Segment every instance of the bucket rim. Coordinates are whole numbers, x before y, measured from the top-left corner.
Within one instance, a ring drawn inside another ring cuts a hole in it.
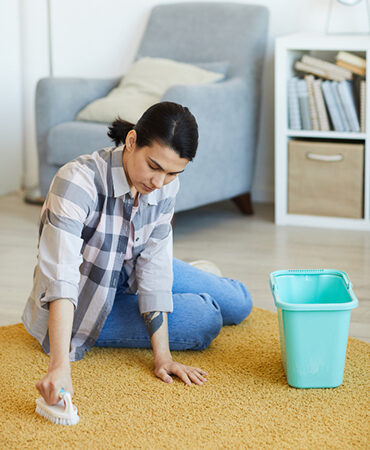
[[[286,270],[279,270],[270,273],[269,285],[273,295],[275,306],[283,310],[298,311],[339,311],[352,309],[358,306],[358,300],[352,289],[352,285],[346,273],[342,271],[334,269],[290,269]],[[349,302],[338,303],[334,302],[322,303],[289,303],[282,301],[279,297],[276,279],[282,276],[291,276],[293,275],[301,276],[312,275],[330,275],[337,276],[343,279],[346,288],[351,299]]]

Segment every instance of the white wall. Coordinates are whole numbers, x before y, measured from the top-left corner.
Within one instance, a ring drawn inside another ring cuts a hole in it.
[[[54,76],[110,77],[122,75],[132,62],[152,6],[159,3],[178,2],[187,0],[130,0],[51,0],[52,62]],[[273,201],[273,71],[274,57],[273,53],[274,41],[277,36],[302,31],[324,32],[330,0],[241,0],[237,0],[241,3],[249,3],[265,5],[270,9],[270,24],[268,45],[263,83],[263,92],[261,116],[261,136],[257,150],[257,163],[253,196],[255,200],[266,201]],[[28,187],[37,184],[37,161],[34,131],[34,92],[37,79],[47,75],[48,68],[46,12],[46,0],[20,0],[22,7],[22,19],[24,26],[22,31],[23,55],[23,79],[25,123],[26,169],[25,185]],[[347,7],[346,14],[351,10]]]
[[[19,1],[13,1],[6,4],[0,1],[0,53],[1,57],[0,62],[1,66],[0,91],[0,162],[0,195],[17,189],[21,183],[22,173],[22,150],[23,140],[22,101],[21,64],[20,44]]]
[[[24,166],[25,168],[24,181],[24,187],[30,187],[38,184],[38,163],[36,147],[35,114],[35,90],[38,79],[49,76],[49,57],[47,9],[47,4],[45,0],[21,0],[21,12],[20,16],[21,26],[21,42],[23,67],[22,74],[23,96],[24,100],[23,104],[24,132]]]

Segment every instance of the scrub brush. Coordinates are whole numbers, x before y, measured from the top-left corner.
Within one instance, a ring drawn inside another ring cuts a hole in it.
[[[77,407],[73,405],[70,393],[66,391],[62,388],[60,392],[61,400],[54,405],[48,405],[42,397],[38,398],[36,401],[36,413],[44,417],[50,421],[56,424],[63,425],[73,425],[78,423],[79,419]]]

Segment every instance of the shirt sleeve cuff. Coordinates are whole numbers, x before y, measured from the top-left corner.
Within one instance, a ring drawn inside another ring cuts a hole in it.
[[[138,302],[139,306],[140,314],[143,314],[148,312],[159,311],[171,313],[173,310],[173,305],[172,292],[166,291],[154,291],[150,292],[139,292],[138,297]]]
[[[65,281],[52,281],[49,285],[43,296],[41,296],[40,301],[41,305],[44,309],[48,309],[48,303],[58,299],[69,299],[73,303],[75,311],[77,307],[78,288],[75,286]]]

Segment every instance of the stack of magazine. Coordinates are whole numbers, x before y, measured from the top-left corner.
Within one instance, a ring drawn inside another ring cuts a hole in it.
[[[301,77],[296,76],[288,79],[288,93],[289,127],[294,130],[305,130],[328,131],[332,130],[340,132],[365,132],[366,112],[365,104],[366,92],[366,60],[355,54],[341,51],[336,56],[336,64],[305,54],[300,61],[296,61],[294,68],[299,72],[307,73]]]

